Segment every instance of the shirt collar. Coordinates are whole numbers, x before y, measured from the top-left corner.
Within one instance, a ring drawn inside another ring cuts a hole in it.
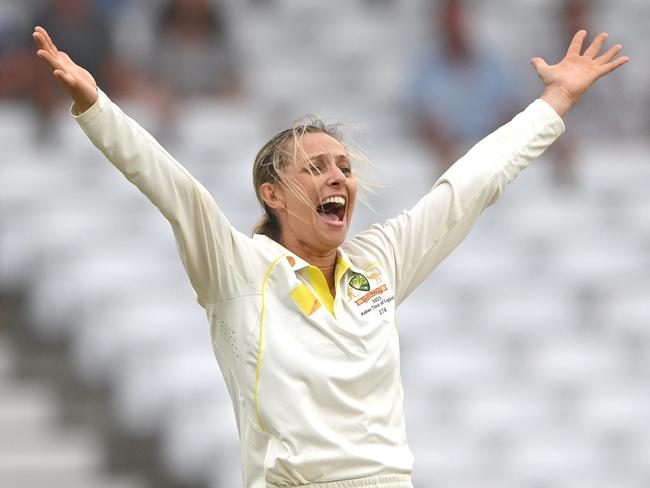
[[[259,234],[254,234],[253,239],[264,242],[273,247],[284,255],[294,271],[307,267],[312,265],[298,256],[277,242],[265,235]],[[346,268],[355,273],[361,273],[362,271],[357,267],[352,264],[348,256],[340,246],[337,250],[337,259],[345,264]]]

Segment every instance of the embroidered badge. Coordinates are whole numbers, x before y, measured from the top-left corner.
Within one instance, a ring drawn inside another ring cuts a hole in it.
[[[370,291],[370,285],[368,279],[362,274],[356,272],[351,278],[348,283],[350,287],[360,291]]]

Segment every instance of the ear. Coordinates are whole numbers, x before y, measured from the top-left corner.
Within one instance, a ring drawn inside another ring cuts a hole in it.
[[[266,205],[273,209],[278,210],[284,208],[284,202],[280,195],[276,191],[276,186],[269,182],[264,182],[260,187],[260,193],[262,198]]]

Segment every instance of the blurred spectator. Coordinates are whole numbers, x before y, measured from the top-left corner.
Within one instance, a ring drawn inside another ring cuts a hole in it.
[[[239,95],[239,78],[232,46],[228,35],[226,20],[219,5],[208,0],[166,0],[161,6],[152,11],[137,4],[126,5],[117,21],[116,32],[125,35],[117,41],[124,72],[128,73],[123,79],[122,93],[151,108],[159,126],[153,131],[158,139],[171,143],[174,137],[176,119],[185,98],[197,96],[232,97]]]
[[[554,179],[556,184],[563,186],[573,186],[576,182],[576,132],[582,130],[589,129],[590,122],[582,117],[585,113],[590,111],[583,105],[591,103],[588,98],[579,108],[566,116],[565,120],[570,128],[550,151],[551,158],[554,165]],[[585,29],[589,32],[589,19],[591,15],[591,2],[587,0],[564,0],[559,6],[558,24],[561,30],[561,35],[554,54],[546,61],[553,62],[564,54],[564,49],[560,46],[566,46],[578,30]],[[599,113],[603,110],[602,104],[597,104]],[[595,86],[593,96],[597,98],[597,91]],[[592,36],[596,34],[591,32]]]
[[[199,95],[209,95],[228,96],[236,94],[238,86],[233,52],[226,30],[226,24],[220,9],[205,0],[168,0],[162,11],[155,29],[155,52],[152,56],[153,62],[153,72],[155,79],[176,96]]]
[[[24,54],[24,39],[22,39],[24,32],[28,27],[28,13],[26,7],[16,2],[1,2],[0,7],[0,98],[13,95],[17,89],[25,84],[28,71],[26,64],[27,60]]]
[[[67,98],[35,54],[30,30],[36,25],[45,25],[59,47],[93,75],[100,87],[114,97],[129,97],[151,107],[162,125],[158,130],[171,131],[181,99],[191,96],[233,96],[239,93],[239,81],[232,47],[227,31],[226,21],[219,5],[207,0],[165,0],[160,7],[143,9],[145,2],[95,0],[44,0],[26,7],[20,2],[1,4],[0,12],[0,97],[22,98],[30,102],[37,111],[38,140],[46,140],[53,134],[49,122],[55,110]],[[120,38],[113,46],[114,37],[120,34],[120,22],[134,12],[144,13],[128,24],[129,29],[142,32],[127,36],[126,47]],[[130,52],[124,55],[125,46]]]
[[[35,55],[30,30],[36,25],[46,26],[60,48],[92,73],[99,85],[110,90],[111,82],[121,71],[111,68],[112,63],[110,30],[105,19],[91,0],[51,0],[42,4],[30,22],[20,28],[16,36],[18,40],[3,59],[3,71],[0,86],[0,96],[21,97],[31,102],[37,111],[41,138],[47,138],[49,119],[59,104],[68,99],[42,63]]]
[[[91,72],[100,85],[106,85],[108,66],[111,53],[111,40],[109,27],[107,20],[91,0],[53,0],[47,8],[36,16],[33,24],[47,26],[48,30],[62,50],[69,54],[71,58]],[[56,93],[62,95],[61,90],[57,88]],[[32,48],[31,57],[34,58]]]
[[[15,2],[5,1],[0,4],[0,56],[4,56],[8,54],[10,49],[15,48],[20,35],[19,32],[24,23],[26,14],[24,7]]]
[[[565,118],[567,132],[548,150],[549,160],[552,166],[553,183],[558,187],[573,188],[577,182],[578,151],[581,140],[588,136],[594,138],[619,133],[617,117],[617,107],[613,107],[606,84],[613,80],[605,80],[602,84],[594,86],[589,97],[585,97]],[[549,34],[533,54],[541,56],[550,64],[557,62],[565,53],[566,47],[577,31],[583,29],[587,30],[588,36],[585,42],[585,48],[604,27],[594,26],[592,21],[595,13],[593,0],[562,0],[557,3],[552,11],[552,22],[547,29]],[[539,82],[535,76],[530,95],[539,96]],[[620,107],[623,97],[616,97],[615,102]],[[601,117],[603,113],[609,114],[606,118]]]
[[[476,142],[510,118],[518,108],[517,86],[512,76],[502,66],[495,52],[477,49],[471,44],[465,24],[466,11],[461,0],[443,0],[437,12],[433,27],[438,26],[439,40],[434,41],[418,61],[409,99],[409,108],[417,126],[419,135],[437,157],[444,169]]]
[[[103,11],[105,15],[112,18],[117,16],[125,10],[129,2],[133,3],[133,0],[95,0],[99,8]]]
[[[581,29],[587,29],[589,23],[589,19],[591,15],[591,0],[564,0],[562,7],[562,12],[560,21],[564,30],[564,38],[561,40],[567,45],[571,40],[577,31]]]

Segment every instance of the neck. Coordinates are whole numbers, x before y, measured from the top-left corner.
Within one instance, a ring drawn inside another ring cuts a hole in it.
[[[335,248],[324,251],[312,249],[308,246],[303,244],[282,239],[280,244],[311,265],[320,269],[326,279],[333,296],[335,286],[334,279],[337,260],[337,249]]]
[[[333,274],[336,264],[337,254],[337,250],[333,249],[323,252],[316,251],[302,247],[291,246],[284,242],[280,242],[283,246],[308,263],[319,268],[325,273],[325,270],[330,270]]]

